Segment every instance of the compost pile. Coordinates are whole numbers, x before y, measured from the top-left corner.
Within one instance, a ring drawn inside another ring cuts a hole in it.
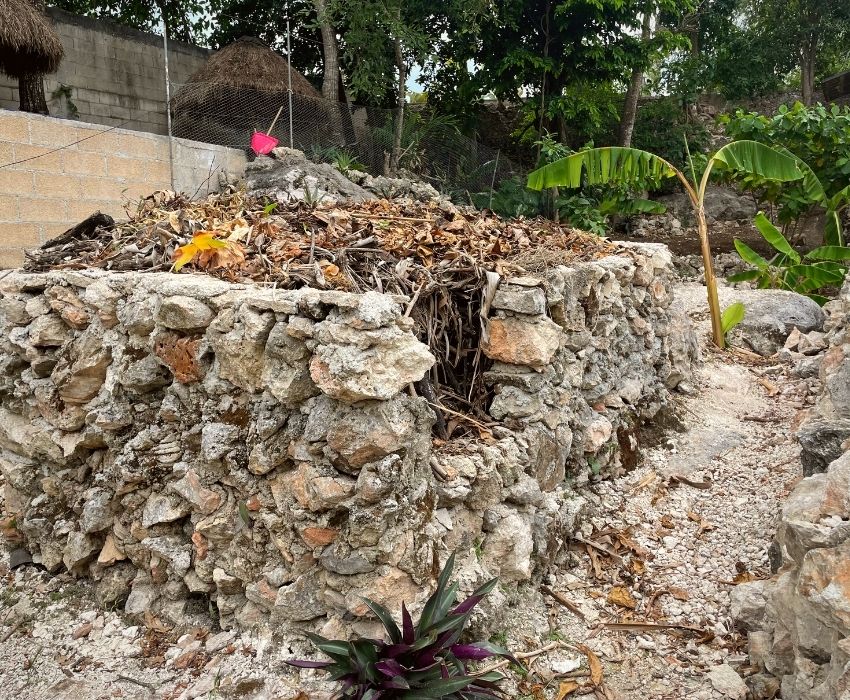
[[[310,287],[356,292],[375,291],[407,295],[411,299],[409,313],[416,323],[419,337],[431,347],[438,360],[426,389],[438,401],[486,421],[487,396],[481,377],[484,368],[480,349],[481,313],[501,277],[539,272],[550,266],[609,256],[616,248],[598,237],[545,220],[504,220],[488,212],[462,212],[448,204],[382,200],[315,206],[303,201],[284,206],[234,188],[196,201],[162,190],[142,200],[127,222],[115,224],[103,216],[92,225],[75,227],[27,255],[26,271],[97,268],[115,271],[174,271],[178,274],[205,273],[232,282],[251,282],[283,289]]]

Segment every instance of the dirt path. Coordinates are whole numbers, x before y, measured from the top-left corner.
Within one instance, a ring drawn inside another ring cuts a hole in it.
[[[730,697],[714,691],[706,673],[723,663],[738,666],[745,662],[744,639],[734,630],[730,614],[730,592],[735,582],[769,575],[768,551],[780,505],[800,475],[799,450],[790,426],[809,391],[805,384],[761,367],[745,367],[713,352],[699,372],[699,392],[678,402],[682,432],[671,432],[663,443],[644,452],[644,464],[626,476],[594,486],[593,507],[597,514],[584,526],[583,539],[597,546],[579,545],[572,571],[554,576],[550,587],[578,606],[585,619],[554,603],[550,637],[585,643],[603,659],[610,697],[638,700],[694,700]],[[695,628],[617,632],[602,628],[602,624],[638,621]],[[601,550],[615,551],[621,562]]]
[[[733,581],[769,575],[768,551],[780,504],[801,473],[791,424],[809,399],[811,387],[770,365],[748,366],[706,348],[694,395],[676,397],[679,428],[666,434],[657,445],[643,450],[643,464],[627,475],[586,487],[591,513],[571,554],[570,570],[547,576],[545,584],[574,610],[548,596],[545,604],[520,604],[508,613],[515,622],[510,633],[496,636],[516,652],[562,643],[536,660],[528,677],[513,676],[508,689],[513,697],[540,700],[581,685],[566,697],[585,696],[634,700],[695,700],[736,696],[732,686],[726,696],[714,690],[708,674],[725,662],[736,668],[745,661],[743,638],[733,629],[729,607]],[[0,674],[5,696],[23,700],[121,698],[239,698],[304,700],[299,679],[283,663],[294,651],[270,643],[268,637],[223,633],[199,639],[191,633],[176,640],[163,631],[136,626],[114,611],[98,612],[88,586],[65,575],[51,577],[28,565],[9,572],[7,552],[0,561]],[[588,685],[587,656],[575,646],[582,643],[602,660],[604,686],[593,690]],[[605,623],[676,624],[690,629],[611,631]]]

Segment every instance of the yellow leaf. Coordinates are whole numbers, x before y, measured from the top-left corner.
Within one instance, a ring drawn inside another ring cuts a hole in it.
[[[685,601],[689,600],[689,595],[687,591],[681,588],[670,586],[668,590],[672,597],[680,601]]]
[[[571,680],[560,682],[558,693],[556,700],[562,700],[576,691],[580,687],[578,683]]]
[[[223,248],[227,247],[227,241],[216,239],[214,231],[201,231],[193,236],[192,244],[196,246],[198,250],[204,250],[216,248]]]
[[[198,248],[194,244],[191,243],[177,248],[174,253],[174,259],[173,270],[178,273],[182,267],[193,259],[198,252]]]
[[[229,242],[214,238],[216,232],[208,231],[201,231],[193,236],[191,242],[176,249],[173,256],[174,261],[173,270],[177,273],[186,264],[192,261],[199,252],[227,248]]]

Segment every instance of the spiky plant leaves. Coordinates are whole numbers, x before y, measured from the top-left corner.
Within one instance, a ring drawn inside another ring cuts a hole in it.
[[[496,586],[496,580],[488,581],[461,603],[457,604],[458,583],[450,583],[455,558],[451,555],[438,579],[436,590],[426,603],[418,624],[414,624],[406,605],[402,605],[402,623],[400,628],[384,606],[369,599],[365,599],[368,606],[385,627],[389,642],[372,639],[360,639],[352,641],[330,640],[316,634],[307,634],[314,645],[332,661],[288,661],[294,667],[325,669],[333,680],[342,681],[339,697],[360,700],[408,700],[444,698],[458,700],[487,700],[500,697],[498,684],[504,676],[496,672],[475,676],[466,665],[495,656],[501,656],[516,661],[507,651],[487,642],[468,644],[459,642],[473,609]]]

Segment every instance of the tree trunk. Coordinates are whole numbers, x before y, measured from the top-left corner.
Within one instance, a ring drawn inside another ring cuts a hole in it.
[[[43,76],[39,74],[33,74],[19,78],[19,105],[20,111],[48,115],[49,113],[46,101],[44,89]]]
[[[816,53],[813,40],[806,41],[801,51],[801,73],[802,95],[803,104],[807,106],[811,106],[813,102]]]
[[[619,146],[630,147],[638,108],[638,103],[644,80],[644,67],[640,65],[633,68],[631,77],[625,100],[619,128]],[[648,10],[644,15],[641,35],[641,39],[644,44],[650,39],[651,31],[651,14]]]
[[[398,171],[400,164],[406,97],[406,89],[407,71],[400,39],[394,39],[395,59],[398,72],[398,92],[393,143],[392,153],[390,161],[390,169],[393,174]]]
[[[322,37],[323,53],[323,73],[322,94],[325,99],[335,102],[339,102],[339,80],[340,74],[339,67],[338,48],[335,30],[331,25],[326,8],[326,0],[313,0],[313,4],[316,10]]]

